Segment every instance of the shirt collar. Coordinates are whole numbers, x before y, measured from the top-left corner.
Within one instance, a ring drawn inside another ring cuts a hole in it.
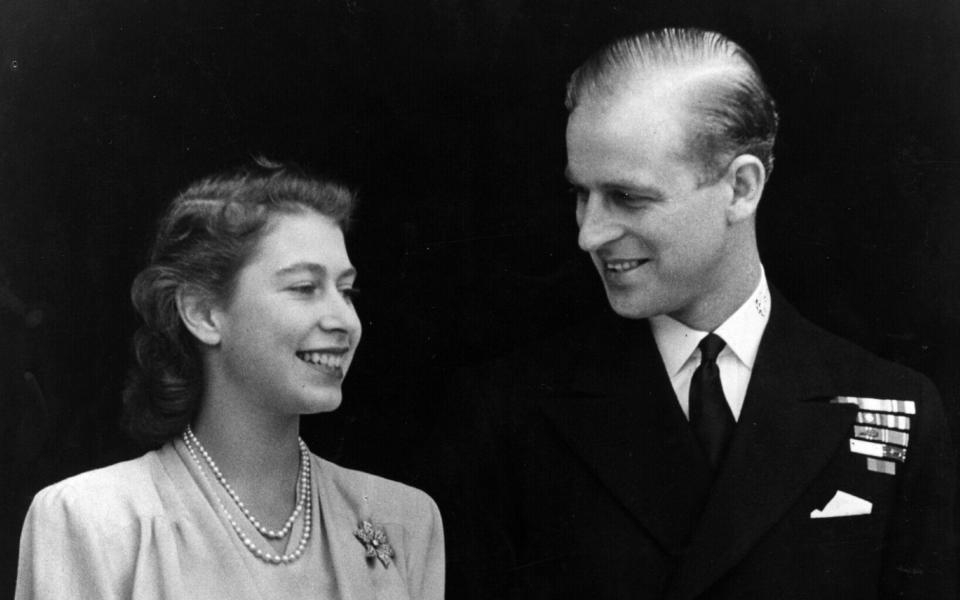
[[[723,352],[731,351],[747,368],[752,369],[763,332],[769,319],[770,309],[770,294],[764,271],[761,265],[761,276],[757,286],[749,298],[726,320],[714,331],[727,343]],[[658,315],[650,318],[651,329],[668,374],[671,378],[677,374],[694,353],[701,340],[709,333],[691,328],[667,315]]]

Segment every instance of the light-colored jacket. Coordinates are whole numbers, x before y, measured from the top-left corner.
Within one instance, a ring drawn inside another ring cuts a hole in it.
[[[436,504],[425,493],[394,481],[344,468],[313,455],[313,533],[303,557],[291,564],[273,565],[259,560],[243,546],[214,498],[216,483],[202,477],[179,440],[139,458],[72,477],[42,490],[35,496],[22,531],[16,600],[49,600],[63,598],[177,600],[191,598],[201,599],[262,600],[273,598],[334,598],[346,600],[441,600],[444,586],[444,553],[442,524]],[[364,520],[383,530],[395,554],[386,564],[366,556],[364,544],[354,533]],[[299,542],[299,530],[291,533],[290,550]],[[227,502],[238,522],[244,518]]]

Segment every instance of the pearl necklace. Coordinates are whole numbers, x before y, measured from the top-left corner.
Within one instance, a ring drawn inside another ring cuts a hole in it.
[[[267,528],[260,523],[249,510],[229,484],[211,457],[192,431],[192,429],[188,424],[184,434],[197,448],[216,478],[240,510],[261,535],[270,539],[281,539],[287,536],[296,519],[304,507],[305,498],[309,496],[309,480],[310,462],[309,451],[302,439],[298,438],[301,460],[298,479],[297,502],[292,512],[281,529],[275,531]]]
[[[302,439],[298,439],[301,453],[301,466],[298,481],[297,505],[285,524],[278,532],[264,528],[243,504],[239,497],[226,481],[216,464],[196,437],[189,425],[181,435],[186,447],[202,476],[209,481],[198,454],[202,455],[210,470],[254,527],[266,538],[277,539],[287,536],[299,513],[304,512],[304,525],[300,540],[294,551],[288,554],[280,555],[261,550],[255,544],[237,523],[218,495],[214,494],[217,503],[233,529],[247,549],[258,558],[270,564],[288,564],[300,559],[311,537],[312,521],[311,466],[309,451]]]

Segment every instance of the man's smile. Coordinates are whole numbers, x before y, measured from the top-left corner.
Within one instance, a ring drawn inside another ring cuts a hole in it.
[[[610,273],[624,273],[638,268],[649,261],[649,259],[616,259],[614,260],[601,260],[601,263],[605,272]]]

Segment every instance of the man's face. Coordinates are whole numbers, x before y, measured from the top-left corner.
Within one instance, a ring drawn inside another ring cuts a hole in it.
[[[589,253],[603,281],[610,305],[621,317],[642,318],[666,313],[689,325],[710,312],[723,288],[725,273],[731,273],[732,245],[726,209],[732,197],[732,188],[724,180],[702,185],[700,166],[685,158],[685,116],[676,95],[644,92],[638,96],[603,101],[588,99],[571,113],[567,126],[568,176],[577,193],[576,215],[581,249]]]

